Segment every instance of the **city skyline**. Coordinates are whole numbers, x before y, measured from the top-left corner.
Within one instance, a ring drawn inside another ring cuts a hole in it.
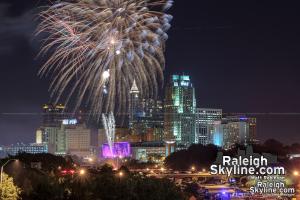
[[[296,12],[292,5],[282,8],[278,1],[273,2],[273,7],[268,10],[262,9],[268,5],[262,3],[260,8],[245,4],[229,4],[217,6],[213,3],[202,3],[194,1],[184,7],[182,2],[178,1],[170,11],[174,16],[173,27],[170,31],[170,37],[167,43],[166,56],[167,63],[165,80],[168,80],[169,74],[190,74],[196,90],[197,107],[222,108],[227,113],[270,113],[295,113],[300,112],[298,104],[300,97],[297,92],[299,81],[298,77],[300,60],[296,57],[300,54],[298,47],[300,43],[296,33],[298,32]],[[38,6],[32,2],[25,6],[15,1],[10,1],[6,3],[0,3],[0,31],[1,43],[0,56],[1,63],[0,88],[1,92],[0,109],[0,128],[1,144],[9,144],[22,141],[26,143],[31,142],[41,118],[41,104],[49,102],[49,95],[48,91],[49,80],[41,80],[36,75],[41,62],[34,59],[39,47],[37,41],[31,41],[32,34],[36,23],[31,21],[33,8]],[[272,137],[285,142],[290,143],[299,141],[297,126],[300,117],[296,115],[265,116],[258,116],[258,138],[264,140]],[[200,20],[193,17],[198,10],[202,13]],[[275,15],[280,15],[283,19],[278,21]],[[233,18],[235,14],[240,14],[240,19]],[[187,14],[186,9],[192,10]],[[282,9],[284,10],[280,13],[276,12]],[[246,10],[247,5],[251,8]],[[241,38],[245,40],[241,43]],[[2,25],[4,22],[7,26]]]

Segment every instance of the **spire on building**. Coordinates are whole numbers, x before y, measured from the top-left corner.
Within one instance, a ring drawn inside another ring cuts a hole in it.
[[[137,87],[135,79],[134,79],[130,92],[131,93],[139,93],[138,87]]]

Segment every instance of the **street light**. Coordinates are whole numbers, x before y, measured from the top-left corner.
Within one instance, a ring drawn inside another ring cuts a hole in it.
[[[3,172],[4,168],[9,162],[14,161],[18,162],[18,159],[10,159],[4,163],[1,167],[1,178],[0,182],[1,186],[3,182]]]
[[[299,172],[298,171],[294,171],[293,174],[295,176],[299,176]]]
[[[192,166],[191,169],[192,173],[193,172],[196,170],[195,166]]]
[[[79,172],[79,174],[82,176],[86,174],[84,173],[86,173],[84,169],[81,169]]]

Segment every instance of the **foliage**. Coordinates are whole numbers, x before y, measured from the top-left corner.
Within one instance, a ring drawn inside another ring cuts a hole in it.
[[[19,199],[21,191],[20,188],[15,185],[13,181],[13,178],[9,177],[7,174],[3,173],[3,181],[1,185],[0,183],[0,190],[1,200],[15,200]]]
[[[85,174],[81,176],[78,172],[80,168],[76,169],[76,174],[63,176],[62,174],[38,170],[39,169],[32,169],[25,164],[25,168],[18,169],[19,173],[9,172],[15,175],[15,182],[22,190],[21,196],[22,200],[101,200],[136,200],[140,199],[145,200],[180,200],[185,199],[184,195],[174,183],[166,179],[149,178],[142,175],[130,172],[127,167],[123,166],[117,171],[113,171],[112,167],[108,165],[104,165],[100,170],[86,170]],[[51,160],[47,163],[51,166],[54,166]],[[118,174],[122,171],[122,175]],[[47,169],[49,167],[43,166]]]
[[[41,162],[42,168],[43,171],[48,172],[55,170],[57,170],[58,166],[60,166],[64,168],[71,168],[73,163],[72,159],[68,157],[66,158],[60,156],[56,156],[52,154],[47,153],[35,154],[31,154],[23,152],[21,152],[15,156],[9,157],[9,159],[17,159],[24,165],[29,167],[32,162]]]
[[[147,168],[153,168],[156,164],[152,162],[146,162],[148,163],[140,162],[139,161],[134,159],[130,159],[126,164],[127,167],[131,169],[141,169],[149,167]]]
[[[198,169],[206,168],[206,169],[215,161],[217,154],[220,149],[216,146],[212,145],[209,145],[205,146],[200,144],[196,144],[191,146],[186,150],[177,151],[166,158],[165,163],[165,165],[169,168],[176,170],[190,170],[192,165],[194,166]]]
[[[152,178],[146,177],[131,173],[126,173],[121,177],[117,174],[111,173],[109,174],[100,174],[95,177],[94,184],[92,184],[92,190],[94,191],[92,194],[91,199],[104,199],[109,200],[118,199],[127,200],[132,199],[155,200],[170,200],[168,199],[177,200],[181,200],[185,198],[178,188],[173,183],[166,179],[162,179]]]

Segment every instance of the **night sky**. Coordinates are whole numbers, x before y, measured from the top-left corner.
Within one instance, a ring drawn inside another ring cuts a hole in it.
[[[173,73],[184,73],[192,76],[192,80],[196,89],[197,107],[221,108],[227,113],[284,113],[279,115],[265,114],[255,115],[258,119],[258,138],[262,140],[274,138],[286,143],[300,142],[299,124],[300,120],[300,91],[300,16],[299,12],[300,6],[294,1],[261,0],[257,1],[251,0],[236,1],[222,0],[217,1],[185,0],[175,0],[174,7],[169,11],[174,17],[167,44],[166,55],[167,64],[166,69],[166,76]],[[0,0],[0,139],[0,144],[10,144],[22,141],[26,143],[34,141],[35,129],[39,126],[41,117],[41,104],[49,102],[49,95],[48,90],[49,80],[38,78],[37,73],[42,61],[36,58],[40,47],[40,38],[34,37],[34,33],[37,23],[35,19],[38,11],[38,7],[44,5],[44,1],[22,0]]]

